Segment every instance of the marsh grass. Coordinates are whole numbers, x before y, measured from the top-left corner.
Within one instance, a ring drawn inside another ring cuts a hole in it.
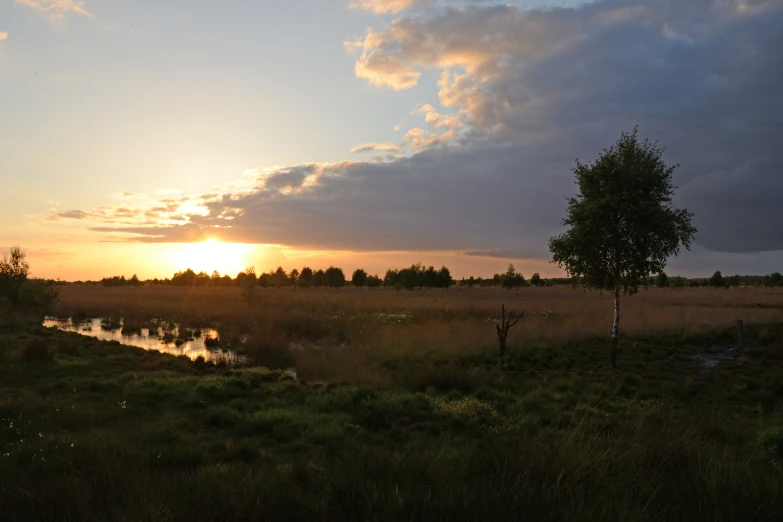
[[[278,314],[257,315],[249,325],[236,318],[234,325],[260,340],[249,347],[268,366],[284,368],[295,357],[299,379],[282,370],[259,367],[225,367],[41,328],[16,319],[0,320],[0,512],[4,521],[135,520],[602,520],[780,520],[783,509],[783,342],[781,323],[749,324],[745,335],[750,348],[742,358],[731,359],[706,372],[688,365],[696,350],[733,343],[733,327],[627,335],[619,369],[608,369],[605,338],[588,334],[548,340],[531,337],[513,348],[505,371],[498,370],[493,350],[485,350],[476,324],[493,333],[475,307],[454,310],[452,298],[438,296],[439,312],[409,306],[404,313],[330,309],[310,310],[318,320],[287,331]],[[58,348],[44,364],[24,358],[25,348],[35,343]],[[350,342],[335,343],[335,330],[346,331]],[[291,335],[303,348],[290,350]]]

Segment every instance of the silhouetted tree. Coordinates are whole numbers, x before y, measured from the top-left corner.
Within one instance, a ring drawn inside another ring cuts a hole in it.
[[[534,273],[531,277],[530,283],[534,286],[538,286],[542,285],[542,280],[539,273]]]
[[[6,301],[11,308],[17,308],[20,304],[20,289],[28,277],[30,267],[26,259],[26,255],[19,246],[14,246],[9,250],[8,254],[4,254],[0,262],[0,300]]]
[[[507,270],[501,277],[501,284],[503,288],[509,289],[514,288],[518,288],[525,285],[525,279],[522,274],[517,272],[513,264],[509,264]]]
[[[616,367],[620,316],[620,295],[622,290],[627,294],[634,294],[651,274],[662,272],[669,257],[679,253],[680,245],[689,248],[696,231],[691,222],[691,214],[672,205],[673,190],[672,173],[677,166],[668,167],[662,160],[663,150],[647,140],[639,142],[636,129],[631,134],[623,133],[617,143],[602,152],[594,164],[583,164],[578,161],[573,171],[579,188],[577,196],[569,199],[567,215],[562,224],[571,228],[561,235],[550,239],[549,246],[555,263],[565,268],[570,276],[577,277],[589,288],[613,290],[614,296],[614,316],[611,338],[611,365]]]
[[[362,269],[358,269],[354,271],[352,276],[351,283],[354,287],[362,287],[366,284],[368,276],[366,272]]]
[[[257,286],[257,275],[253,266],[249,266],[240,275],[242,275],[241,282],[241,295],[244,300],[251,304],[252,304]],[[239,275],[236,279],[240,279]]]
[[[366,282],[366,286],[370,288],[377,288],[381,286],[382,282],[382,280],[376,275],[370,275],[372,276],[368,276]]]
[[[400,275],[398,270],[394,269],[388,269],[383,279],[384,286],[388,287],[392,287],[396,286],[399,282]]]
[[[171,279],[171,284],[174,286],[195,286],[198,276],[192,269],[188,268],[185,272],[177,272]]]
[[[777,272],[775,272],[763,278],[763,285],[767,287],[774,287],[783,286],[783,275]]]
[[[669,286],[669,280],[668,275],[664,272],[660,272],[656,278],[655,279],[655,285],[659,288],[664,288]]]
[[[26,259],[26,255],[19,246],[14,246],[0,260],[0,309],[5,308],[32,313],[44,314],[49,312],[59,298],[59,291],[58,282],[50,280],[38,279],[29,279],[30,266]]]
[[[299,277],[299,271],[295,268],[290,272],[289,277],[289,283],[295,286]]]
[[[312,274],[312,286],[319,287],[325,286],[327,284],[325,272],[320,269]]]
[[[443,289],[448,289],[452,285],[453,281],[451,276],[450,271],[446,266],[442,266],[440,270],[437,272],[436,281],[436,286]]]
[[[710,277],[709,283],[712,287],[717,288],[726,288],[726,282],[723,277],[721,271],[717,271]]]
[[[313,275],[313,271],[308,267],[304,267],[299,275],[297,281],[297,285],[302,286],[310,286],[312,283]]]
[[[346,282],[345,276],[341,268],[330,266],[325,273],[325,284],[330,287],[335,288],[339,288],[345,286]]]
[[[275,286],[279,287],[287,285],[289,282],[288,276],[285,271],[282,267],[278,267],[274,273],[272,274],[270,283]]]

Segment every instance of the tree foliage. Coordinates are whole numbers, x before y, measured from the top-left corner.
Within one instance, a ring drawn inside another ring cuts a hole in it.
[[[447,267],[443,266],[437,271],[433,266],[425,267],[419,263],[405,269],[388,269],[383,281],[384,285],[388,287],[409,289],[410,290],[418,288],[447,288],[451,286],[453,282],[450,271]]]
[[[4,254],[0,262],[0,299],[7,301],[11,308],[15,308],[19,306],[20,302],[20,291],[21,287],[28,278],[30,266],[26,260],[26,256],[19,246],[15,246],[10,249],[9,254]]]
[[[501,287],[508,289],[523,287],[526,283],[524,276],[520,273],[516,271],[516,269],[513,264],[509,264],[505,273],[501,277]]]
[[[726,281],[722,275],[721,271],[716,271],[711,277],[709,281],[710,286],[717,288],[723,288],[727,286]]]
[[[331,287],[336,288],[340,288],[346,285],[346,279],[343,270],[340,268],[331,266],[324,272],[325,285]]]
[[[579,193],[569,199],[566,218],[562,221],[567,231],[550,239],[549,246],[554,262],[587,287],[600,290],[611,289],[615,296],[615,312],[612,330],[612,365],[616,365],[620,310],[620,289],[626,294],[636,293],[639,286],[648,284],[650,275],[663,272],[668,258],[678,254],[681,246],[689,249],[696,231],[691,222],[692,215],[687,210],[675,208],[672,202],[675,188],[672,181],[672,174],[677,166],[667,166],[662,159],[664,150],[648,140],[639,141],[637,127],[630,133],[622,133],[617,143],[602,152],[594,163],[581,163],[578,159],[574,170]]]
[[[688,249],[697,230],[691,224],[692,215],[687,210],[675,208],[672,203],[674,188],[671,175],[677,166],[667,166],[662,159],[664,150],[648,140],[639,141],[636,127],[631,133],[623,133],[616,144],[603,151],[595,162],[585,164],[578,161],[574,171],[579,194],[569,199],[567,213],[562,225],[570,228],[564,233],[549,240],[554,263],[566,269],[570,276],[577,277],[588,287],[598,289],[613,289],[619,286],[627,294],[635,293],[650,275],[662,272],[669,257],[678,255],[681,245]]]
[[[362,287],[366,285],[367,281],[368,275],[365,270],[361,269],[357,269],[353,272],[351,280],[351,284],[356,287]]]
[[[19,246],[14,246],[0,260],[0,310],[7,308],[14,311],[43,314],[48,313],[59,299],[59,289],[57,281],[29,278],[30,266],[26,259],[26,255]]]

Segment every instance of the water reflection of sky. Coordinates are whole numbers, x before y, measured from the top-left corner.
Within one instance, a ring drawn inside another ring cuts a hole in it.
[[[74,323],[70,318],[66,320],[47,317],[43,322],[43,326],[56,328],[63,331],[76,332],[83,335],[106,341],[116,341],[124,345],[133,346],[149,350],[155,350],[177,356],[184,355],[194,360],[200,356],[206,360],[216,362],[225,361],[229,363],[239,362],[242,357],[231,351],[214,350],[207,347],[204,341],[205,337],[218,337],[217,331],[213,329],[201,329],[201,336],[191,340],[187,340],[178,347],[174,342],[166,343],[156,335],[150,335],[148,328],[142,328],[140,334],[122,335],[121,329],[109,330],[103,329],[101,323],[101,317]],[[175,329],[172,333],[176,338],[179,330]]]

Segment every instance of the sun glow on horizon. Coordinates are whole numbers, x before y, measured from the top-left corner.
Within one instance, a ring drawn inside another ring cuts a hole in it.
[[[248,265],[253,264],[252,260],[256,245],[224,242],[216,239],[211,239],[201,242],[172,245],[168,258],[168,263],[177,270],[183,270],[190,268],[197,272],[206,272],[210,274],[216,270],[222,275],[229,274],[232,278],[239,272],[245,269]]]

